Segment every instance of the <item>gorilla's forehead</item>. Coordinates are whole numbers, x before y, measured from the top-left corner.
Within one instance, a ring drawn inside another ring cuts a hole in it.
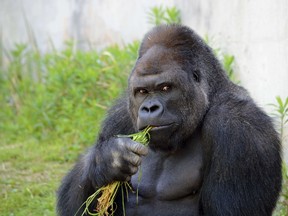
[[[167,64],[165,65],[161,65],[155,72],[154,70],[147,73],[138,73],[135,71],[131,74],[129,82],[129,86],[133,88],[134,87],[149,87],[153,88],[154,86],[158,86],[165,83],[167,84],[171,84],[173,83],[174,85],[183,83],[188,80],[188,74],[184,71],[176,64],[172,64],[172,65]]]
[[[173,49],[169,49],[165,47],[159,45],[155,45],[150,48],[140,57],[136,63],[129,80],[129,86],[141,86],[156,85],[167,82],[172,83],[181,82],[187,79],[187,74],[182,67],[178,59],[179,57]]]
[[[162,46],[156,45],[154,45],[154,46],[147,50],[147,51],[137,62],[134,71],[138,76],[144,75],[155,74],[159,74],[173,68],[179,68],[179,66],[176,61],[176,54],[172,52],[174,51],[172,49],[168,49]]]

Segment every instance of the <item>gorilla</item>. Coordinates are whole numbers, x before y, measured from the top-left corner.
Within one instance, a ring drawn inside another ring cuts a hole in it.
[[[79,160],[63,180],[58,192],[57,212],[62,216],[81,215],[83,208],[76,213],[83,202],[99,188],[115,181],[128,181],[131,187],[127,195],[121,196],[121,190],[116,194],[114,215],[173,216],[178,215],[189,216],[208,215],[239,216],[265,216],[271,215],[276,204],[281,188],[282,177],[281,172],[281,148],[279,139],[271,120],[255,103],[244,88],[234,84],[229,80],[224,70],[212,51],[194,31],[185,26],[173,24],[157,26],[145,35],[139,50],[139,56],[129,77],[127,90],[109,111],[96,142]],[[134,141],[129,138],[117,137],[118,134],[131,134],[137,132],[152,125],[148,147]],[[90,212],[96,211],[97,199],[90,206]],[[141,181],[137,179],[141,173]],[[124,211],[121,203],[125,203]]]

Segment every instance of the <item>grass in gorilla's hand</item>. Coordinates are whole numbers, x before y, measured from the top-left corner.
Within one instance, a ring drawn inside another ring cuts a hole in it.
[[[83,216],[86,212],[89,215],[96,216],[100,216],[109,215],[109,211],[113,213],[116,209],[114,209],[113,205],[115,198],[117,192],[120,186],[122,186],[126,187],[125,188],[127,192],[127,188],[131,188],[128,182],[123,182],[117,181],[100,188],[94,193],[90,196],[87,199],[81,206],[77,212],[76,211],[75,216],[81,208],[85,205],[85,208],[82,214]],[[144,145],[148,145],[150,137],[149,132],[152,128],[152,126],[148,126],[143,130],[137,133],[132,134],[128,135],[119,135],[116,137],[128,137],[132,139],[132,140],[140,143]],[[90,204],[92,203],[95,198],[99,196],[100,194],[100,196],[97,200],[97,204],[96,209],[97,213],[90,212],[89,209]],[[124,194],[123,187],[122,187],[123,213],[125,216],[124,198],[123,200]],[[141,172],[140,170],[138,179],[140,182],[141,176]],[[137,189],[137,193],[138,195],[138,191]]]

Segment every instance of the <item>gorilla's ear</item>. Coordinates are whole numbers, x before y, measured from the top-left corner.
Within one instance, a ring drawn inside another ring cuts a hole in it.
[[[196,82],[200,82],[200,71],[198,70],[194,70],[193,73],[193,78]]]

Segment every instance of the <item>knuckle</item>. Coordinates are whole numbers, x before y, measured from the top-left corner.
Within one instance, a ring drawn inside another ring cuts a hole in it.
[[[143,155],[146,155],[148,152],[148,148],[144,146],[141,144],[137,144],[136,148],[137,152]]]
[[[132,174],[136,174],[138,170],[139,169],[135,166],[131,167],[131,172]]]
[[[136,156],[133,161],[133,164],[137,166],[139,166],[140,165],[142,160],[141,157],[137,156]]]
[[[132,140],[129,138],[117,138],[117,145],[120,151],[127,151],[127,149],[130,149],[131,144]]]
[[[141,151],[142,147],[142,145],[138,143],[136,143],[134,144],[135,148],[136,151]]]

